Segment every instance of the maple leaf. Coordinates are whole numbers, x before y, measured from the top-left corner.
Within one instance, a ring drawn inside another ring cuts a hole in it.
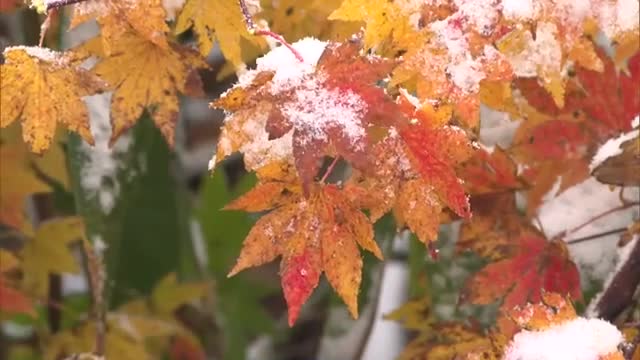
[[[385,320],[394,320],[400,323],[405,329],[417,332],[416,336],[406,345],[399,357],[402,360],[415,360],[419,359],[434,360],[457,359],[500,359],[500,347],[492,335],[487,336],[476,326],[469,326],[461,323],[445,322],[437,322],[431,307],[429,296],[409,301],[391,313],[385,315]]]
[[[117,43],[123,34],[132,29],[145,39],[168,51],[169,47],[165,34],[170,30],[165,22],[166,13],[161,0],[122,1],[118,0],[92,0],[94,1],[82,2],[74,5],[74,11],[70,26],[72,28],[94,17],[101,26],[101,37],[106,54],[110,54],[114,51],[118,51]]]
[[[107,82],[114,91],[111,101],[111,118],[112,128],[111,145],[125,131],[134,125],[146,109],[170,146],[174,144],[174,130],[179,108],[178,94],[197,95],[201,92],[201,82],[196,70],[207,66],[197,52],[179,45],[171,44],[166,49],[131,32],[124,32],[112,46],[110,55],[105,54],[99,38],[95,38],[74,49],[77,58],[81,59],[93,54],[101,58],[91,71]]]
[[[635,138],[626,141],[620,145],[621,153],[606,159],[603,163],[599,165],[592,171],[592,175],[599,181],[603,183],[621,186],[640,186],[640,153],[638,145],[640,142],[640,137],[636,136]]]
[[[560,240],[554,240],[548,241],[540,236],[524,235],[514,241],[512,246],[511,255],[504,259],[489,264],[468,280],[463,299],[475,304],[488,304],[504,297],[502,304],[502,309],[511,309],[519,305],[523,305],[528,301],[536,302],[540,301],[542,292],[558,292],[567,294],[573,299],[579,299],[581,295],[579,274],[575,264],[569,259],[566,245]]]
[[[18,0],[0,0],[0,12],[8,12],[13,10],[17,8],[22,2]]]
[[[439,111],[449,115],[455,114],[461,124],[469,128],[476,128],[478,124],[480,107],[479,94],[482,82],[489,81],[509,80],[512,75],[512,69],[504,56],[491,45],[499,32],[490,31],[487,36],[464,36],[466,32],[473,31],[474,25],[468,20],[461,20],[460,12],[454,12],[448,18],[429,24],[428,28],[420,32],[415,32],[406,40],[410,45],[402,63],[394,72],[391,81],[393,85],[405,85],[414,84],[418,99],[435,104]]]
[[[463,164],[460,173],[460,177],[463,178],[468,192],[475,195],[506,191],[523,188],[525,183],[517,174],[517,168],[516,164],[506,151],[497,146],[490,152],[485,149],[480,149],[474,152],[473,156]]]
[[[262,50],[266,47],[266,42],[261,37],[250,34],[244,21],[238,2],[234,0],[187,0],[177,19],[175,32],[179,34],[192,28],[198,36],[198,46],[202,55],[207,56],[211,51],[217,39],[224,57],[236,67],[243,65],[244,61],[242,43],[246,43]]]
[[[66,217],[45,222],[37,228],[34,236],[27,241],[21,252],[23,276],[22,287],[38,298],[45,298],[48,292],[49,280],[49,275],[53,273],[57,274],[64,273],[75,273],[79,271],[78,264],[69,247],[72,242],[84,239],[85,235],[85,229],[82,219],[78,217]]]
[[[3,183],[0,187],[0,222],[18,229],[23,229],[26,224],[24,210],[27,198],[35,193],[50,192],[51,188],[37,176],[27,161],[28,156],[28,152],[23,145],[18,143],[12,144],[3,143],[0,147],[0,183]]]
[[[151,295],[151,302],[154,312],[163,315],[170,315],[181,306],[195,299],[201,298],[209,291],[209,287],[207,283],[178,283],[177,277],[175,273],[170,273],[155,286]]]
[[[2,95],[0,99],[0,125],[3,129],[18,119],[22,120],[23,139],[30,147],[33,152],[40,154],[49,148],[55,133],[57,123],[63,124],[70,130],[78,133],[87,142],[93,145],[93,139],[89,127],[87,108],[81,98],[99,93],[104,90],[103,82],[86,70],[72,65],[67,54],[34,47],[9,47],[4,50],[5,63],[0,66],[2,81],[0,88]]]
[[[410,25],[408,19],[395,2],[383,0],[344,0],[338,8],[329,15],[329,20],[338,20],[363,22],[367,25],[364,31],[364,44],[367,49],[375,48],[381,53],[385,53],[384,49],[392,50],[396,47],[395,43],[401,43],[404,34],[411,31]]]
[[[264,186],[272,186],[267,183],[258,185],[253,189],[227,206],[226,209],[243,210],[248,209],[263,209],[281,201],[274,201],[273,196],[277,197],[282,194],[289,198],[286,203],[276,207],[257,221],[245,240],[238,261],[229,274],[230,277],[247,268],[264,264],[282,255],[280,270],[281,280],[285,298],[289,309],[289,325],[294,325],[302,306],[318,283],[320,274],[324,271],[329,282],[346,304],[353,317],[357,317],[357,298],[363,265],[358,245],[381,259],[382,254],[374,239],[372,226],[368,218],[358,209],[351,204],[344,192],[334,185],[315,185],[307,199],[299,192],[293,196],[284,191],[280,193],[264,190]],[[265,192],[272,195],[264,196]]]
[[[150,360],[155,358],[145,344],[145,339],[156,337],[167,337],[176,333],[176,328],[170,324],[145,316],[139,316],[128,314],[115,313],[107,313],[105,344],[105,357],[126,360]],[[90,353],[95,349],[96,329],[95,322],[85,322],[73,328],[58,332],[45,339],[45,350],[43,356],[44,360],[53,360],[63,358],[74,353]]]
[[[462,217],[470,217],[469,202],[460,180],[456,175],[455,168],[472,155],[472,148],[466,133],[461,129],[450,126],[437,126],[427,114],[414,106],[406,94],[398,99],[401,108],[408,117],[417,120],[415,124],[404,128],[400,130],[400,135],[409,150],[409,157],[414,163],[417,170],[428,183],[432,184],[440,197],[455,213]]]
[[[306,191],[320,167],[320,161],[324,155],[335,153],[349,161],[354,167],[365,170],[370,160],[367,154],[371,141],[368,131],[370,126],[388,126],[405,120],[382,88],[374,84],[392,70],[393,62],[374,57],[360,55],[361,43],[357,38],[341,44],[322,42],[309,38],[293,44],[293,47],[308,52],[305,62],[299,62],[287,49],[282,47],[274,50],[259,60],[257,69],[240,79],[240,84],[211,105],[235,112],[246,110],[252,111],[239,117],[239,121],[252,121],[245,116],[259,117],[265,101],[271,104],[265,126],[270,139],[278,139],[292,132],[292,152],[297,171]],[[274,71],[272,80],[265,80],[264,71]],[[292,69],[287,69],[287,65],[291,65]]]
[[[513,243],[512,239],[524,236],[537,234],[537,230],[531,225],[529,220],[520,214],[516,206],[515,193],[510,192],[492,193],[472,197],[471,206],[474,213],[473,217],[464,221],[461,227],[456,246],[457,251],[471,250],[481,256],[494,261],[502,259],[508,254]]]

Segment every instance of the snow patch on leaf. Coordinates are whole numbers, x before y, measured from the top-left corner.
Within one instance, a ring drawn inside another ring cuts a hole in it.
[[[556,326],[551,327],[543,331],[532,331],[524,330],[515,335],[505,353],[505,360],[596,360],[603,356],[617,351],[617,346],[624,340],[621,332],[613,325],[603,320],[595,319],[576,318]]]
[[[592,171],[601,164],[607,159],[622,153],[622,148],[621,150],[620,145],[626,141],[634,138],[640,136],[640,129],[636,129],[629,132],[622,134],[615,138],[609,140],[600,147],[592,159],[590,166],[590,171]],[[633,123],[637,123],[640,117],[636,117]]]

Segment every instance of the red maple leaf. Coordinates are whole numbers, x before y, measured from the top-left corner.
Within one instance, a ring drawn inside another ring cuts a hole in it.
[[[455,172],[455,168],[470,157],[472,153],[471,145],[464,130],[450,126],[437,126],[432,119],[414,105],[404,93],[398,100],[399,106],[406,116],[416,120],[414,126],[406,126],[400,129],[399,133],[410,151],[417,169],[424,179],[434,186],[439,195],[448,206],[457,214],[462,217],[471,217],[469,201],[461,181]]]
[[[568,257],[568,251],[564,242],[560,240],[554,240],[548,241],[540,236],[528,235],[522,235],[512,246],[512,255],[504,259],[489,264],[468,280],[463,299],[475,304],[488,304],[503,298],[502,309],[510,309],[528,302],[539,302],[544,291],[566,294],[575,300],[581,298],[581,293],[579,273],[576,266]]]

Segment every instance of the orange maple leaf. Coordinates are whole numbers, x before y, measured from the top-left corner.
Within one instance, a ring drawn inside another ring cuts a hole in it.
[[[353,318],[358,316],[357,299],[361,279],[362,261],[358,245],[382,259],[381,251],[373,238],[373,229],[370,221],[361,211],[352,204],[342,190],[337,185],[314,185],[308,198],[303,197],[299,187],[285,192],[285,184],[262,183],[227,206],[226,209],[243,210],[260,210],[274,207],[271,211],[259,219],[246,238],[236,264],[228,275],[232,276],[247,268],[264,264],[282,255],[280,271],[282,285],[289,312],[289,324],[294,325],[302,306],[318,283],[320,275],[323,271],[331,285],[346,303]],[[280,196],[285,196],[286,201],[279,200]]]

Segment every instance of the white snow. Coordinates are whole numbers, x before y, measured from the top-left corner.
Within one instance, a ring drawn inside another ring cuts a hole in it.
[[[590,170],[592,171],[601,164],[607,159],[622,153],[622,149],[620,147],[621,144],[628,140],[638,137],[640,134],[640,129],[636,129],[620,135],[618,137],[610,139],[604,144],[600,147],[592,159],[590,166]],[[637,124],[640,119],[640,116],[637,116],[633,122],[634,126],[638,126]]]
[[[537,26],[535,40],[530,32],[525,32],[523,41],[527,44],[522,52],[507,57],[514,70],[515,75],[522,77],[536,77],[538,73],[549,74],[562,72],[562,51],[561,46],[557,39],[557,29],[555,24],[544,22],[539,22]]]
[[[94,147],[83,142],[85,161],[81,170],[81,186],[91,196],[97,197],[98,202],[105,214],[111,213],[120,192],[120,185],[117,175],[118,171],[124,169],[124,164],[118,159],[127,152],[132,143],[132,137],[127,133],[120,136],[111,149],[109,143],[112,129],[109,119],[109,111],[111,99],[111,94],[103,94],[85,98],[89,111],[91,131],[95,141]]]
[[[68,65],[68,60],[65,55],[65,53],[52,50],[48,48],[36,46],[26,46],[21,45],[17,46],[12,46],[6,47],[3,51],[3,55],[5,58],[9,56],[10,52],[15,51],[23,51],[31,57],[44,61],[53,65],[64,66]]]
[[[316,81],[307,81],[303,88],[295,92],[294,97],[295,101],[289,102],[283,107],[282,112],[294,125],[295,129],[304,131],[309,137],[302,141],[319,140],[326,140],[327,135],[326,130],[333,127],[337,127],[357,146],[359,140],[365,136],[365,130],[360,121],[366,109],[366,105],[358,95],[349,91],[338,92],[337,90],[328,90]]]
[[[302,55],[304,62],[300,62],[286,46],[278,46],[262,57],[257,59],[255,70],[248,71],[239,77],[237,86],[245,87],[251,83],[259,72],[266,71],[271,71],[275,72],[271,89],[273,93],[299,85],[305,76],[314,72],[317,63],[327,44],[326,42],[311,37],[307,37],[292,44],[292,47]]]
[[[595,319],[576,318],[542,331],[530,331],[524,330],[516,334],[505,352],[504,360],[597,360],[602,356],[617,351],[617,346],[624,340],[621,332],[613,325],[603,320]]]

